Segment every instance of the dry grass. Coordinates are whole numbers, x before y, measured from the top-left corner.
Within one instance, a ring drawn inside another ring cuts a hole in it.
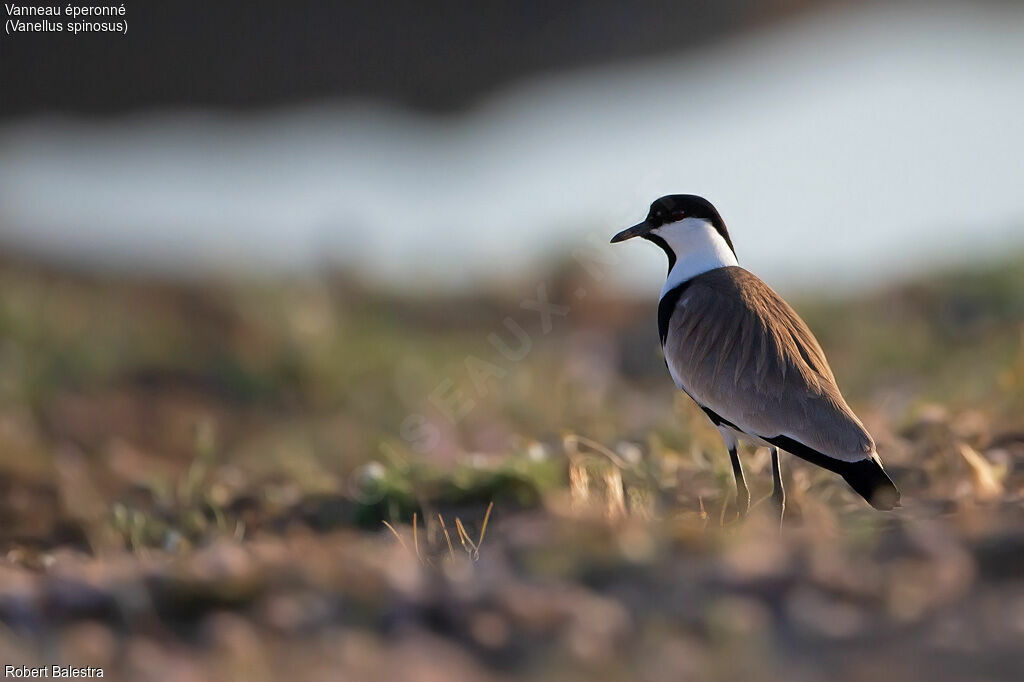
[[[0,577],[0,662],[104,665],[108,676],[137,680],[310,679],[528,679],[870,680],[1019,679],[1024,627],[1024,267],[1018,264],[944,275],[860,300],[800,303],[905,497],[902,511],[874,513],[828,473],[786,458],[787,522],[781,537],[771,525],[767,452],[743,452],[755,502],[750,518],[738,523],[728,457],[705,417],[671,389],[657,353],[652,302],[628,303],[589,295],[548,335],[509,296],[483,294],[459,300],[406,299],[368,291],[339,278],[239,285],[183,285],[86,277],[11,262],[0,266]],[[512,315],[534,336],[532,350],[518,363],[495,356],[487,339]],[[552,275],[551,300],[571,300],[574,272]],[[455,390],[472,406],[456,420],[444,412]]]

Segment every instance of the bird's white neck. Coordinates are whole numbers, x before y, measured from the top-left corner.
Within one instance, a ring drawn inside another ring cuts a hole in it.
[[[735,255],[724,238],[709,221],[697,218],[687,218],[680,221],[664,225],[654,230],[653,234],[661,238],[673,253],[676,259],[668,274],[667,279],[661,293],[662,297],[680,284],[700,274],[722,267],[739,265]]]

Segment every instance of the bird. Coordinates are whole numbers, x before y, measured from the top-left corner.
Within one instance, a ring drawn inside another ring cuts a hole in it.
[[[745,518],[751,502],[737,448],[741,441],[770,448],[773,486],[771,497],[781,526],[785,512],[785,495],[779,459],[780,449],[841,476],[852,489],[878,510],[891,510],[900,506],[900,492],[884,469],[872,437],[844,399],[818,340],[792,307],[756,275],[739,266],[734,246],[720,212],[707,200],[697,195],[679,194],[660,197],[651,204],[646,219],[612,236],[612,244],[640,237],[660,247],[668,257],[668,274],[661,292],[657,314],[660,339],[667,368],[677,388],[686,393],[710,419],[720,433],[730,457],[736,488],[738,515]]]

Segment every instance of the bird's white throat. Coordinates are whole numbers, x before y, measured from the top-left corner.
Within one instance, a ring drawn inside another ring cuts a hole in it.
[[[676,260],[670,271],[661,293],[662,297],[680,284],[698,275],[717,268],[738,265],[737,259],[726,241],[709,221],[697,218],[687,218],[677,222],[665,224],[652,232],[663,239],[675,255]]]

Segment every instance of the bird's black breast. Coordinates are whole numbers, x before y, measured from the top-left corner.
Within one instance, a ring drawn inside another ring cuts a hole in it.
[[[676,308],[678,301],[686,290],[691,285],[692,279],[681,283],[666,293],[659,302],[658,317],[659,334],[662,346],[664,346],[666,339],[671,317]]]

